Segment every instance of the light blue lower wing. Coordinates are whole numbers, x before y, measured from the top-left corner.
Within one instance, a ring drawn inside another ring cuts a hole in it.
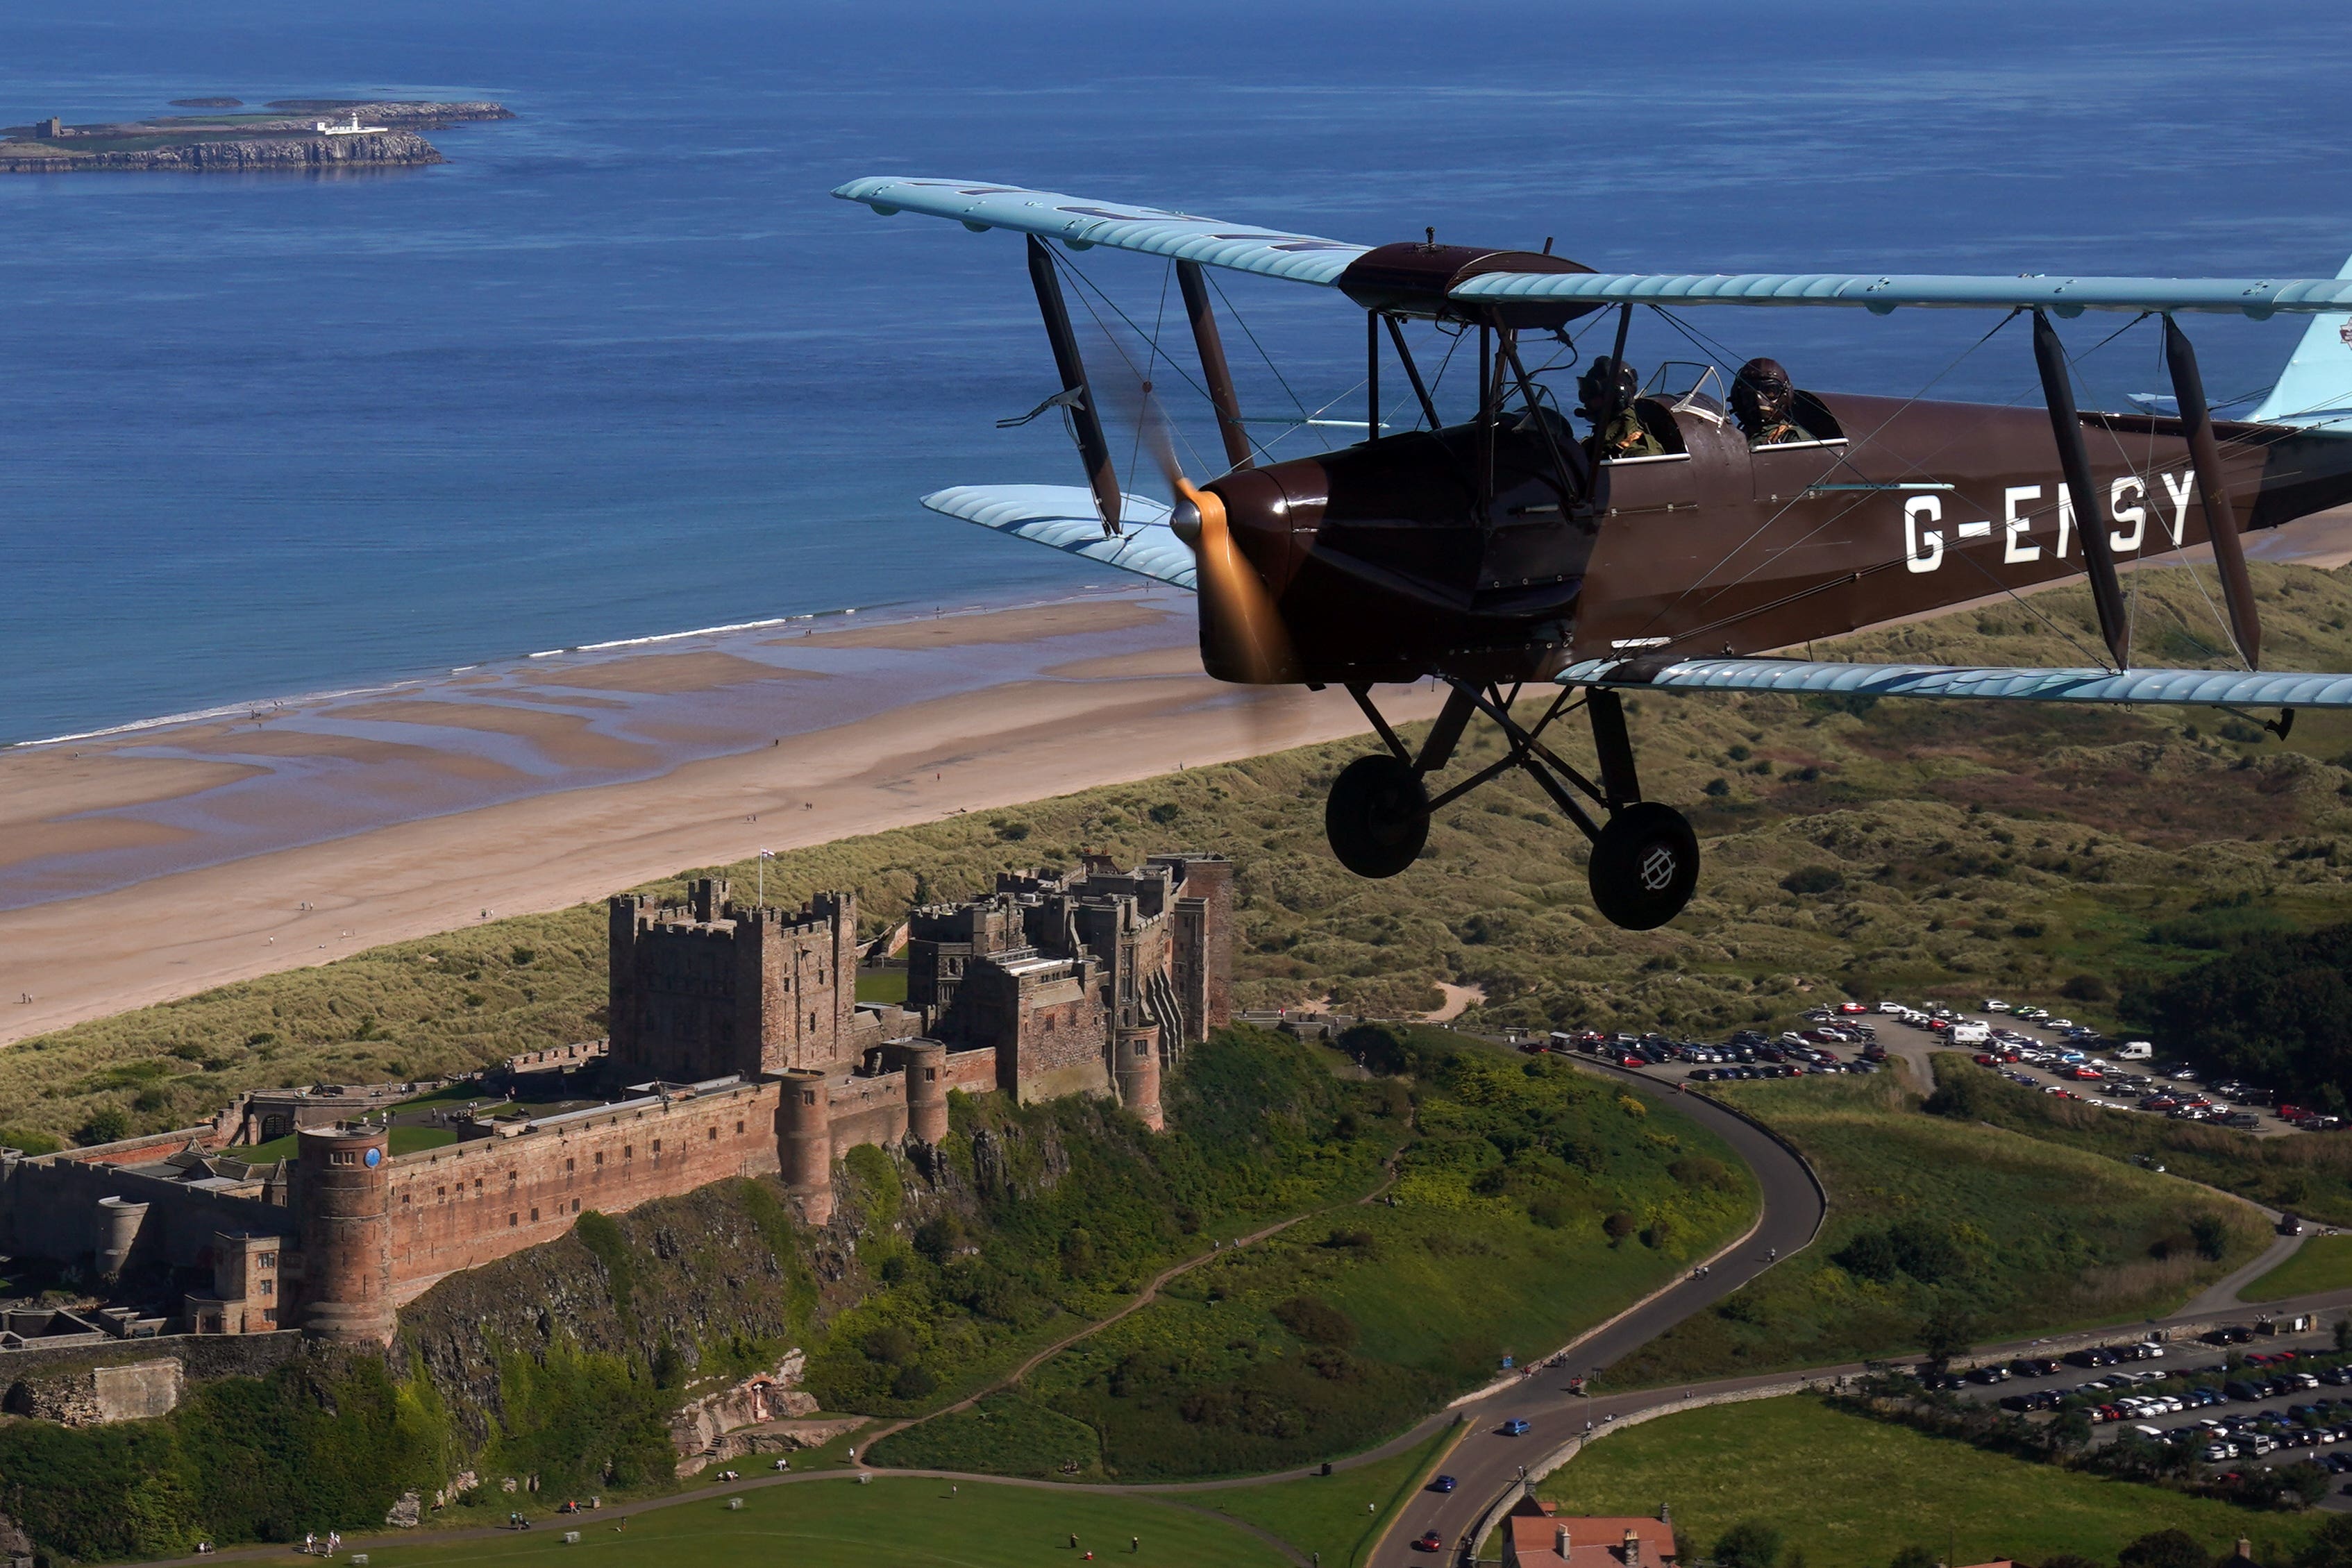
[[[1748,658],[1690,659],[1661,664],[1654,659],[1584,661],[1570,666],[1557,677],[1560,684],[1690,691],[1735,691],[2028,701],[2311,708],[2352,707],[2352,674],[2166,669],[2115,671],[2094,668],[2010,668],[1812,662]]]
[[[1193,553],[1169,528],[1170,506],[1147,497],[1125,495],[1122,503],[1123,532],[1116,537],[1105,538],[1091,491],[1082,486],[1034,485],[957,486],[923,497],[921,504],[933,511],[1191,591],[1196,586]]]

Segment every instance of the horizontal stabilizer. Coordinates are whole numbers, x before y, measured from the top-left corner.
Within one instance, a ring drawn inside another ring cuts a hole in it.
[[[1171,510],[1166,503],[1129,494],[1122,497],[1123,533],[1106,538],[1092,493],[1087,487],[1042,485],[957,486],[923,497],[921,504],[933,511],[1191,591],[1195,589],[1194,556],[1167,524]]]
[[[2352,674],[2167,669],[2013,668],[1814,662],[1756,658],[1689,659],[1662,663],[1654,655],[1645,658],[1584,661],[1570,666],[1556,678],[1563,685],[1697,691],[1738,691],[1858,696],[2305,708],[2352,708]]]

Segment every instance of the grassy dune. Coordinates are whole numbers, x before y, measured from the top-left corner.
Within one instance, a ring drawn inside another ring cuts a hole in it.
[[[1921,1349],[1940,1317],[1963,1339],[1994,1340],[2158,1314],[2258,1253],[2269,1238],[2260,1215],[2162,1175],[1985,1125],[1918,1113],[1916,1097],[1884,1077],[1855,1082],[1816,1079],[1739,1086],[1727,1096],[1790,1138],[1812,1161],[1831,1196],[1829,1220],[1816,1243],[1706,1312],[1680,1323],[1606,1374],[1609,1386],[1635,1387],[1850,1361]],[[2199,1219],[2209,1220],[2217,1258],[2200,1250]]]
[[[1541,1483],[1539,1494],[1579,1514],[1654,1514],[1662,1500],[1670,1500],[1685,1562],[1702,1557],[1731,1524],[1752,1520],[1780,1531],[1790,1553],[1813,1568],[1876,1568],[1906,1546],[1925,1546],[1939,1563],[2046,1562],[2063,1552],[2111,1563],[2120,1548],[2147,1532],[2179,1528],[2198,1539],[2217,1561],[2230,1552],[2240,1535],[2252,1536],[2258,1563],[2283,1562],[2309,1536],[2310,1519],[2250,1512],[2224,1503],[2012,1458],[1791,1396],[1664,1416],[1598,1441]]]
[[[1239,862],[1238,998],[1253,1007],[1331,998],[1340,1009],[1395,1016],[1438,1006],[1437,982],[1481,985],[1489,1000],[1470,1024],[1630,1025],[1701,1030],[1779,1020],[1824,995],[2049,994],[2077,975],[2098,980],[2186,967],[2224,942],[2341,917],[2352,854],[2352,723],[2306,714],[2288,747],[2213,712],[1851,702],[1728,695],[1638,698],[1630,705],[1647,794],[1691,807],[1709,859],[1699,898],[1671,929],[1634,936],[1608,927],[1589,905],[1582,842],[1533,788],[1506,780],[1439,814],[1423,862],[1387,883],[1358,881],[1334,864],[1321,841],[1322,792],[1363,741],[1310,747],[793,852],[770,866],[772,894],[853,886],[874,930],[916,902],[984,889],[998,871],[1100,852],[1127,859],[1178,845],[1228,852]],[[182,1124],[253,1086],[446,1072],[602,1032],[604,917],[588,906],[479,925],[90,1023],[0,1051],[0,1131],[67,1138],[109,1106],[142,1129]],[[2086,595],[2073,590],[1823,645],[1859,657],[2078,664],[2093,645]],[[2273,666],[2352,669],[2352,572],[2256,567]],[[2216,656],[2201,593],[2175,570],[2136,576],[2144,649],[2176,663]],[[1482,737],[1456,768],[1498,755]]]

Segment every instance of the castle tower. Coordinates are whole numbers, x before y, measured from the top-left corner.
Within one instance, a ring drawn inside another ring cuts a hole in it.
[[[781,1173],[788,1191],[798,1199],[806,1223],[821,1226],[829,1221],[833,1207],[829,1087],[824,1072],[793,1071],[782,1074],[776,1122]]]
[[[301,1328],[310,1337],[350,1343],[388,1343],[394,1329],[390,1271],[389,1175],[384,1128],[340,1125],[299,1130],[292,1199],[299,1218],[303,1261]]]
[[[908,1138],[935,1146],[946,1137],[950,1126],[946,1080],[946,1046],[929,1041],[919,1041],[899,1047],[905,1064],[905,1095]]]
[[[98,1231],[93,1249],[96,1271],[100,1278],[111,1280],[120,1274],[130,1258],[149,1207],[147,1203],[111,1196],[101,1198],[98,1205]]]
[[[1165,1131],[1160,1099],[1160,1029],[1155,1025],[1120,1026],[1114,1030],[1114,1077],[1119,1102],[1154,1132]]]

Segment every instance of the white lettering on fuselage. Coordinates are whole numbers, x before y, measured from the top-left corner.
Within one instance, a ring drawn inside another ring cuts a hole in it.
[[[1907,497],[1904,503],[1906,566],[1912,573],[1927,573],[1939,569],[1944,556],[1944,536],[1940,530],[1929,529],[1922,532],[1921,524],[1939,521],[1941,510],[1939,498],[1931,495]]]
[[[1923,574],[1939,570],[1945,560],[1948,534],[1943,527],[1926,527],[1944,522],[1940,497],[1931,495],[1911,495],[1904,499],[1904,559],[1907,571]],[[2004,565],[2033,564],[2042,559],[2044,547],[2035,538],[2036,504],[2045,494],[2042,485],[2005,486],[2000,528]],[[2105,508],[2115,527],[2106,537],[2112,550],[2137,554],[2146,544],[2150,489],[2147,477],[2129,474],[2111,481]],[[2184,542],[2189,500],[2197,492],[2195,473],[2160,474],[2171,509],[2163,525],[2175,549]],[[2077,524],[2073,497],[2065,483],[2055,485],[2056,536],[2050,559],[2062,561],[2070,556]],[[1948,535],[1958,541],[1990,538],[1996,530],[1992,520],[1958,521]]]

